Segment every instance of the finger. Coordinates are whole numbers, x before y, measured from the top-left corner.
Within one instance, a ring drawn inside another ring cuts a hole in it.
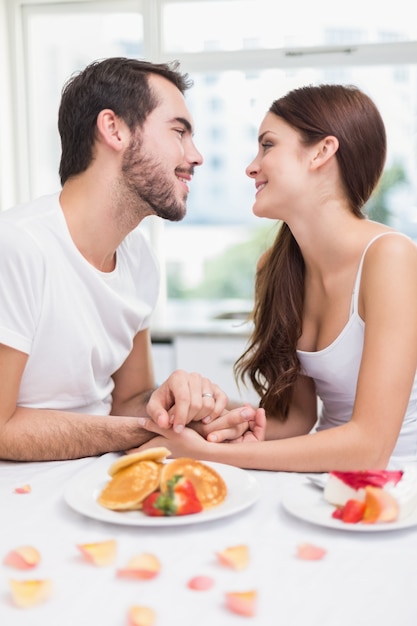
[[[139,417],[138,420],[138,424],[145,430],[149,432],[153,432],[154,433],[163,435],[166,430],[154,421],[152,418],[148,417]]]
[[[207,441],[214,443],[219,443],[227,441],[232,441],[241,439],[243,435],[248,429],[248,422],[244,422],[246,423],[241,423],[233,427],[214,431],[207,435]]]

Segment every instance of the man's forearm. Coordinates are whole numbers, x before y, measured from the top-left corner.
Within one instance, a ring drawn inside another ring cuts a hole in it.
[[[153,437],[153,433],[148,433],[138,425],[136,417],[118,416],[97,416],[49,410],[31,409],[19,407],[11,419],[0,428],[0,458],[4,460],[25,461],[63,460],[94,456],[113,451],[122,451],[141,445]]]

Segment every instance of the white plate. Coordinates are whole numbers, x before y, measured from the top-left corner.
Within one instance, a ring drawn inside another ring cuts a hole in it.
[[[360,523],[346,523],[331,517],[335,507],[325,501],[323,497],[323,491],[312,484],[308,483],[301,483],[294,486],[291,491],[287,492],[282,500],[282,504],[286,511],[298,518],[318,525],[339,530],[358,532],[367,532],[390,531],[409,528],[417,525],[417,509],[412,513],[403,519],[396,522],[368,524]]]
[[[77,474],[67,485],[64,495],[66,503],[76,511],[88,517],[102,521],[116,524],[136,526],[156,526],[165,527],[201,523],[215,520],[235,514],[249,507],[259,498],[260,490],[257,480],[246,471],[226,464],[212,463],[205,463],[215,469],[225,481],[228,491],[226,498],[219,506],[191,515],[167,517],[155,517],[147,516],[140,511],[132,511],[118,512],[107,509],[98,504],[97,497],[110,478],[107,472],[110,462],[105,466],[101,463],[91,466]]]

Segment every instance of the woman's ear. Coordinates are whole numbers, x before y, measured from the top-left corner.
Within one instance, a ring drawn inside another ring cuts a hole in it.
[[[313,152],[313,157],[311,163],[311,169],[317,169],[327,163],[332,156],[336,153],[339,147],[339,143],[338,139],[334,136],[330,136],[332,135],[326,137],[315,146]]]
[[[110,109],[104,109],[97,115],[97,123],[98,139],[113,149],[118,151],[124,148],[129,140],[129,131],[125,123]]]

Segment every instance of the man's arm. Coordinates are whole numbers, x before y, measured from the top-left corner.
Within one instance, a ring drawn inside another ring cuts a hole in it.
[[[58,460],[78,458],[97,455],[111,451],[121,451],[148,441],[153,435],[145,432],[139,425],[136,416],[98,416],[54,410],[35,409],[17,406],[18,390],[28,356],[0,343],[0,378],[1,382],[0,405],[0,458],[6,460],[27,461]],[[143,401],[136,400],[136,415],[146,415],[145,405],[151,389],[143,390]]]
[[[140,426],[137,417],[150,416],[157,420],[162,415],[164,420],[179,413],[187,424],[189,420],[200,420],[206,415],[223,411],[227,401],[226,395],[209,380],[195,373],[190,374],[177,370],[155,390],[149,330],[145,330],[138,333],[134,340],[132,350],[123,365],[113,376],[114,385],[111,415],[98,416],[57,410],[28,408],[17,405],[18,392],[27,359],[27,354],[0,344],[0,458],[6,460],[27,461],[60,460],[99,455],[111,451],[122,451],[137,447],[152,439],[155,435]],[[204,391],[215,391],[216,401],[202,396]]]

